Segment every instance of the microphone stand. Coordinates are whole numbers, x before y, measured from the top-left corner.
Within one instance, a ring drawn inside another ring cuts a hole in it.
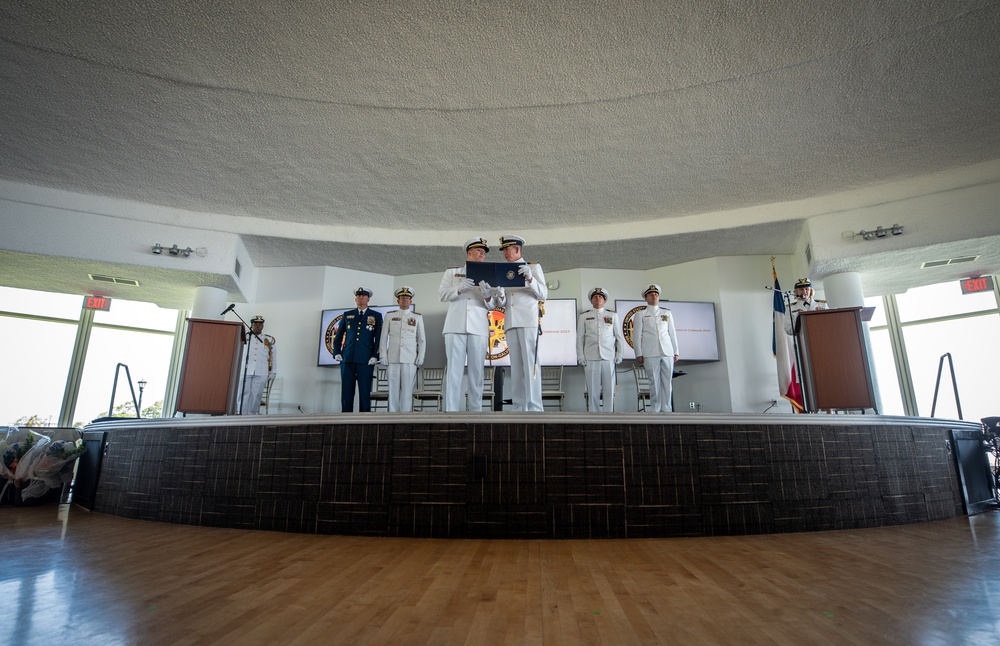
[[[240,391],[240,399],[237,411],[238,416],[242,414],[242,403],[245,396],[246,383],[249,359],[249,347],[245,347],[245,357],[243,369],[242,383]],[[249,346],[249,335],[256,337],[262,344],[263,342],[260,336],[253,332],[251,326],[248,325],[236,311],[234,306],[227,310],[232,311],[245,327],[248,331],[247,335],[244,335],[244,345]]]

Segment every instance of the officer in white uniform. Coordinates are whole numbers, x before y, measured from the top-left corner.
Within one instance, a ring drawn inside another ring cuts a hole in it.
[[[585,366],[585,375],[588,392],[588,411],[600,412],[602,391],[604,404],[603,412],[613,413],[615,380],[615,365],[622,363],[622,354],[625,343],[618,314],[614,310],[604,309],[609,294],[602,288],[596,287],[590,291],[589,296],[593,308],[580,314],[577,327],[577,356],[579,365]]]
[[[243,382],[240,413],[245,415],[258,414],[259,408],[264,390],[267,383],[275,378],[277,373],[276,364],[275,340],[272,336],[263,334],[264,321],[263,316],[257,315],[251,319],[250,332],[246,333],[245,338],[244,357],[245,375]]]
[[[483,374],[489,336],[489,310],[495,308],[503,294],[503,288],[492,288],[487,282],[482,282],[477,286],[472,279],[466,276],[466,270],[463,266],[446,270],[439,288],[439,297],[442,302],[450,303],[443,330],[447,363],[444,398],[445,411],[452,412],[464,410],[462,394],[462,380],[465,366],[468,365],[468,407],[470,411],[482,411]],[[467,241],[464,246],[468,261],[484,262],[489,249],[485,239],[478,236]]]
[[[514,411],[543,412],[541,393],[541,375],[536,356],[538,339],[540,331],[540,301],[547,299],[547,287],[542,267],[536,263],[527,263],[521,256],[521,249],[525,242],[520,236],[508,235],[500,238],[500,248],[507,262],[523,264],[518,271],[525,280],[525,286],[507,288],[504,301],[500,305],[505,307],[504,324],[507,344],[511,359],[511,397]]]
[[[645,366],[650,386],[650,401],[649,412],[671,412],[672,379],[674,363],[678,360],[678,346],[673,316],[670,310],[659,306],[660,286],[651,283],[646,289],[643,294],[647,307],[633,316],[633,337],[638,363]]]
[[[412,408],[412,398],[417,367],[423,364],[426,348],[425,330],[422,316],[414,311],[412,307],[413,290],[406,285],[394,291],[400,309],[387,312],[384,317],[381,335],[379,355],[381,364],[387,366],[388,386],[388,412],[410,412]]]
[[[814,297],[814,291],[808,278],[801,278],[796,283],[794,287],[794,294],[795,298],[790,307],[786,312],[784,320],[784,327],[786,334],[793,335],[794,331],[794,325],[799,312],[807,311],[822,310],[829,309],[825,301],[817,301]]]

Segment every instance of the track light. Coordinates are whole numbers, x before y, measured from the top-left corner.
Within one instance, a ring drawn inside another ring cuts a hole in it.
[[[199,256],[204,257],[207,253],[207,248],[201,247],[194,249],[192,247],[188,246],[182,249],[176,243],[170,247],[166,249],[169,255],[174,256],[182,256],[186,258],[190,257],[193,253]],[[159,255],[164,251],[164,246],[159,243],[155,243],[152,247],[152,253]]]
[[[878,238],[886,238],[890,233],[894,236],[903,234],[903,226],[898,224],[893,224],[889,229],[879,225],[873,230],[862,230],[856,233],[849,232],[845,232],[843,238],[848,239],[854,237],[860,237],[864,240],[869,241]]]

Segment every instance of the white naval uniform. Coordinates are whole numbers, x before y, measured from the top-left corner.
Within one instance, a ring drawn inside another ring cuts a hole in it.
[[[593,412],[601,412],[600,401],[603,392],[604,412],[613,412],[615,379],[615,365],[621,363],[623,350],[625,343],[618,314],[613,310],[602,308],[589,310],[580,314],[577,327],[577,358],[579,363],[585,366],[585,374],[588,391],[588,411]]]
[[[547,297],[547,289],[544,273],[540,265],[536,263],[528,263],[522,258],[515,262],[527,264],[531,271],[532,281],[526,283],[524,287],[508,287],[505,291],[506,295],[499,305],[505,306],[504,325],[506,340],[511,359],[511,398],[514,411],[542,412],[541,383],[540,365],[536,368],[536,352],[539,323],[539,301],[544,301]]]
[[[244,348],[243,363],[241,367],[246,366],[245,379],[241,380],[241,401],[240,414],[258,414],[259,409],[264,389],[268,381],[277,375],[276,362],[275,338],[266,334],[257,335],[247,332],[248,340]]]
[[[633,336],[637,356],[642,356],[650,386],[650,401],[649,412],[671,412],[672,376],[674,364],[674,355],[679,354],[673,314],[669,309],[657,306],[648,306],[633,317]]]
[[[414,312],[411,308],[404,310],[395,310],[387,312],[384,316],[379,348],[379,357],[383,365],[387,365],[388,387],[388,412],[411,412],[413,392],[417,367],[423,364],[426,347],[426,340],[422,315]]]
[[[462,380],[464,366],[468,365],[468,410],[477,412],[482,410],[483,375],[489,336],[489,310],[496,306],[498,300],[492,293],[489,300],[484,299],[479,287],[475,286],[465,291],[459,292],[466,279],[465,267],[446,269],[439,288],[440,301],[450,303],[443,328],[447,363],[444,398],[444,411],[453,412],[464,410],[465,406],[462,400]]]
[[[806,311],[824,310],[829,308],[826,304],[817,302],[814,299],[810,301],[801,301],[797,299],[791,303],[790,308],[786,310],[786,314],[784,318],[784,328],[787,335],[794,335],[794,324],[799,312]]]

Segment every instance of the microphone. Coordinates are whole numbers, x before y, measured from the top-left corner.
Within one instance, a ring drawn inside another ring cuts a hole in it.
[[[235,307],[235,303],[233,303],[228,306],[219,316],[223,316],[234,309]]]

